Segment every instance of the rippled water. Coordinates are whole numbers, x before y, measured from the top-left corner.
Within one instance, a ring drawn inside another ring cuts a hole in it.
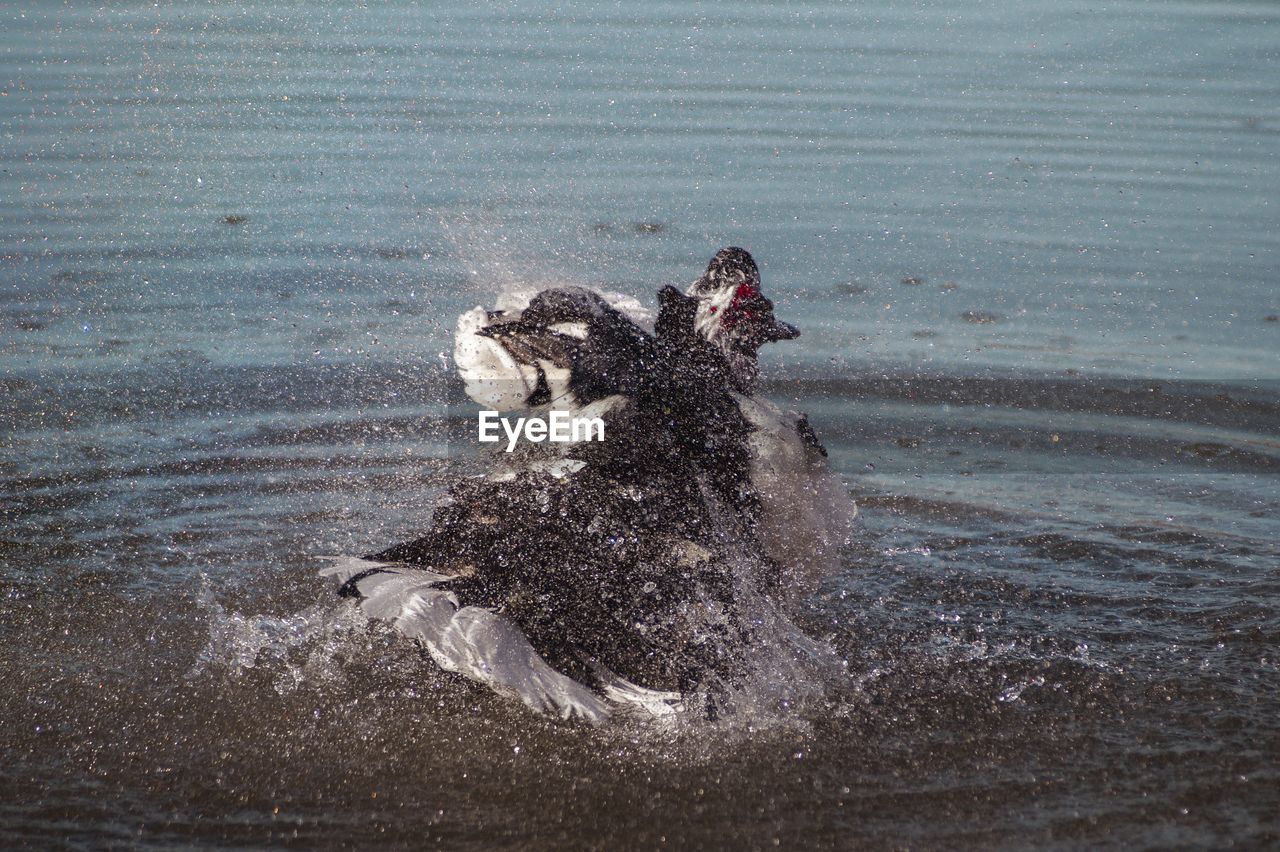
[[[1280,404],[1277,41],[1280,17],[1269,3],[989,3],[704,7],[678,3],[632,8],[333,6],[277,4],[0,7],[0,389],[0,748],[0,827],[9,845],[437,845],[466,848],[712,846],[1268,846],[1280,843]],[[468,465],[470,418],[446,356],[456,313],[513,284],[587,283],[650,298],[661,284],[689,282],[721,244],[751,248],[782,314],[805,331],[766,359],[768,393],[807,411],[863,507],[855,546],[803,619],[835,654],[794,696],[771,694],[729,722],[590,730],[547,722],[436,671],[414,647],[360,623],[315,575],[320,554],[369,552],[418,531],[447,478]]]

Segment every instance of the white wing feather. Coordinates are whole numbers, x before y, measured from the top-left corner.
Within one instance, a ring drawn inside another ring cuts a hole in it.
[[[537,386],[537,368],[519,363],[498,340],[477,333],[488,324],[488,314],[482,307],[477,307],[459,316],[455,337],[454,359],[466,387],[466,393],[475,402],[488,409],[507,411],[522,408]]]
[[[498,693],[515,697],[536,711],[567,719],[578,718],[597,724],[611,715],[608,704],[586,687],[552,669],[511,622],[491,610],[478,607],[460,607],[454,594],[434,587],[447,577],[433,572],[348,557],[328,557],[335,563],[321,572],[344,583],[366,572],[375,572],[354,581],[361,596],[360,608],[368,618],[389,621],[401,635],[420,641],[440,668],[458,673],[486,685]]]

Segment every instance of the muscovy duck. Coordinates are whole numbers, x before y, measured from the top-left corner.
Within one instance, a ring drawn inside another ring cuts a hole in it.
[[[603,415],[608,426],[602,443],[543,444],[514,455],[494,474],[457,481],[426,535],[361,559],[342,559],[325,572],[340,578],[342,594],[357,597],[369,618],[385,619],[424,644],[438,664],[517,697],[536,710],[599,721],[621,705],[659,714],[675,712],[685,696],[701,690],[703,698],[733,682],[755,630],[743,607],[780,606],[804,595],[831,565],[856,509],[825,463],[825,453],[804,418],[784,413],[754,393],[759,346],[799,336],[795,328],[776,319],[749,252],[733,247],[719,252],[687,294],[663,287],[652,334],[605,297],[580,287],[545,290],[520,307],[491,312],[478,308],[460,317],[454,357],[473,401],[500,410],[544,407]]]

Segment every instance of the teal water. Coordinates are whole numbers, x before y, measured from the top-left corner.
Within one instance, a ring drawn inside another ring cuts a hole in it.
[[[14,4],[0,5],[0,394],[0,830],[14,847],[439,845],[451,848],[1272,846],[1280,841],[1280,573],[1280,290],[1280,98],[1280,14],[1272,3],[1210,2],[652,5]],[[780,314],[805,333],[766,355],[766,390],[808,412],[863,508],[844,571],[808,606],[806,626],[837,650],[842,672],[819,683],[822,701],[772,707],[736,726],[586,731],[545,722],[434,671],[411,647],[356,623],[314,575],[320,554],[376,550],[420,530],[444,482],[464,466],[469,417],[448,360],[456,314],[509,288],[584,283],[651,300],[660,285],[693,281],[719,246],[751,248]]]
[[[872,360],[956,369],[1066,367],[1145,377],[1276,378],[1275,272],[1280,258],[1276,14],[1270,3],[1029,3],[963,3],[893,7],[746,5],[731,12],[680,4],[567,10],[551,5],[314,7],[309,4],[10,6],[4,13],[4,170],[1,174],[6,319],[45,327],[8,338],[6,353],[21,370],[57,364],[97,368],[175,352],[220,363],[434,357],[459,309],[510,280],[595,282],[645,296],[664,283],[691,281],[717,246],[742,243],[759,256],[769,288],[811,333],[803,357],[853,366]],[[391,302],[420,306],[428,319],[407,323]],[[993,324],[964,322],[965,313],[997,315]]]

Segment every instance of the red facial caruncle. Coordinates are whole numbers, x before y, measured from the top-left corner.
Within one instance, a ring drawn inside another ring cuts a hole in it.
[[[751,282],[746,282],[738,286],[721,322],[722,328],[727,331],[732,329],[744,320],[755,320],[755,311],[752,302],[762,298],[761,290]],[[710,312],[715,313],[717,309],[713,306]]]

